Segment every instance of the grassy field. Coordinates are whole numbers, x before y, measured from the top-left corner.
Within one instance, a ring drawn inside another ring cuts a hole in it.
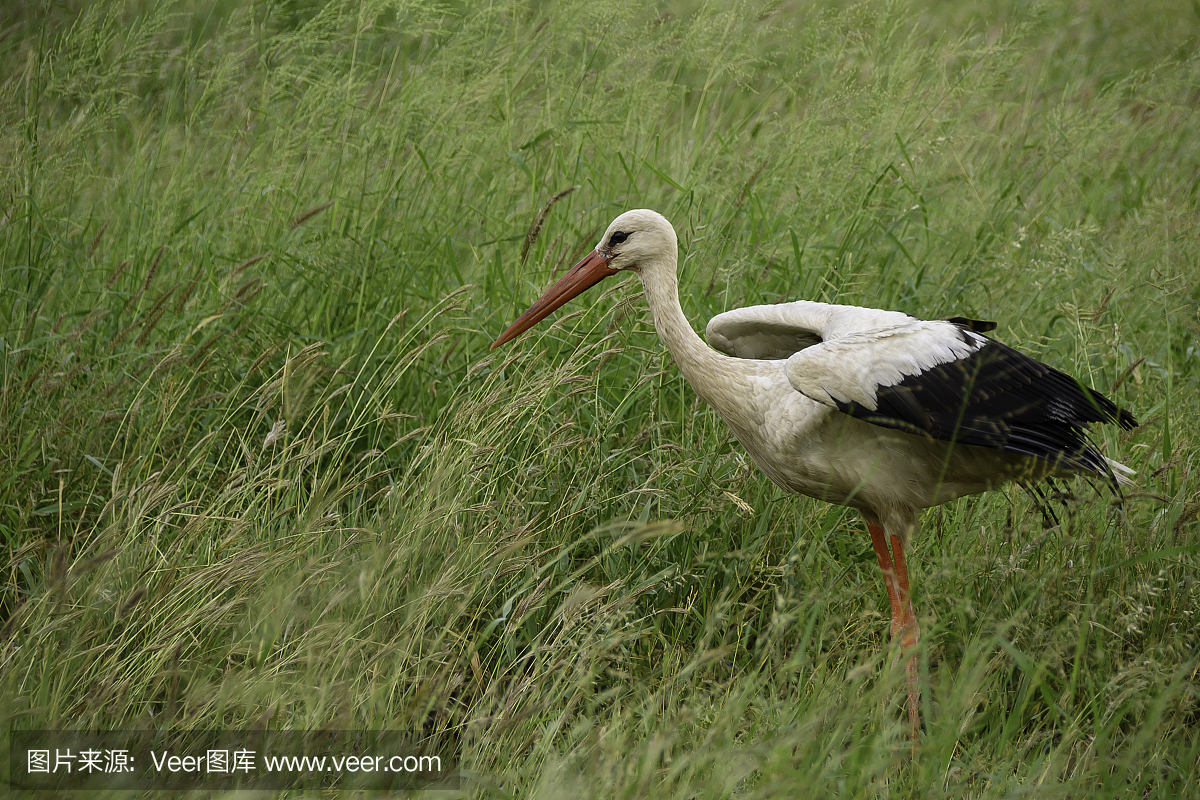
[[[467,797],[930,797],[1181,798],[1200,794],[1200,5],[1180,3],[665,4],[652,11],[635,2],[94,2],[71,0],[0,9],[0,717],[19,727],[342,728],[452,730],[461,738]],[[856,513],[783,494],[756,471],[714,413],[700,405],[658,343],[636,281],[613,281],[502,351],[489,342],[628,207],[652,207],[669,216],[681,236],[681,302],[695,326],[735,306],[804,298],[999,321],[998,338],[1076,375],[1134,411],[1141,428],[1096,433],[1109,452],[1139,472],[1124,504],[1080,481],[1051,528],[1019,489],[960,500],[925,514],[913,556],[926,734],[919,762],[910,761],[887,639],[887,602],[869,540]]]

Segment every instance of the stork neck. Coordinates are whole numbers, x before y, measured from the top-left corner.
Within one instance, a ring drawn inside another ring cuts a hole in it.
[[[716,387],[712,385],[716,374],[725,358],[711,348],[697,335],[684,315],[679,300],[675,258],[668,261],[643,266],[640,275],[658,336],[671,354],[686,379],[703,399],[712,405],[717,405]]]

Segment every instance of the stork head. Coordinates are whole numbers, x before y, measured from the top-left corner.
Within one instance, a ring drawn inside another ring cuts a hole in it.
[[[595,249],[577,264],[552,286],[491,345],[492,349],[508,342],[535,325],[570,300],[606,277],[623,270],[641,271],[648,266],[663,263],[668,256],[672,258],[676,255],[677,240],[674,229],[666,218],[654,211],[646,209],[637,209],[624,212],[611,223]]]

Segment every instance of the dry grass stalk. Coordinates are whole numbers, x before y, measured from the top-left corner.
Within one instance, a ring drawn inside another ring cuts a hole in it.
[[[323,203],[303,213],[294,219],[288,226],[290,230],[296,229],[333,205],[335,201],[331,200]]]
[[[525,265],[530,250],[536,240],[553,205],[576,190],[580,186],[572,186],[557,193],[550,198],[535,217],[526,235],[521,255],[521,264]]]

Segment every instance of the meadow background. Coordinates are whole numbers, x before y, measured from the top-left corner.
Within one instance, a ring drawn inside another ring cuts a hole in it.
[[[522,2],[63,2],[4,4],[0,24],[0,714],[16,727],[393,728],[457,733],[470,797],[1196,797],[1200,758],[1200,4],[1183,2],[642,3],[613,0]],[[1139,475],[1124,504],[1080,480],[1051,528],[1020,490],[964,499],[927,513],[910,562],[922,628],[924,743],[918,763],[909,759],[887,641],[888,607],[871,547],[857,515],[774,489],[686,385],[655,338],[636,280],[610,281],[502,351],[489,342],[628,207],[657,208],[680,232],[682,305],[696,327],[732,306],[805,298],[999,321],[997,337],[1079,377],[1133,410],[1143,426],[1096,437]]]

